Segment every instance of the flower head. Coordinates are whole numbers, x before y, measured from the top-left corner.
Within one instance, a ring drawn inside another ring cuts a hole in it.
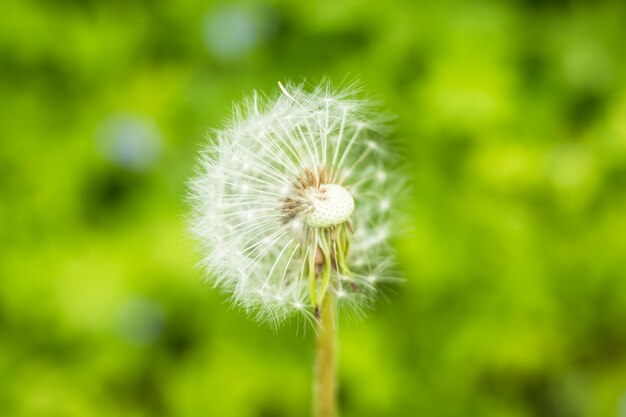
[[[390,157],[380,140],[386,131],[385,117],[375,112],[370,103],[357,97],[358,90],[354,85],[335,91],[326,83],[309,91],[302,85],[280,85],[276,97],[262,98],[255,94],[235,110],[234,116],[227,127],[215,133],[212,141],[201,155],[199,175],[191,182],[191,197],[193,208],[192,230],[202,244],[204,251],[203,265],[210,281],[231,295],[235,303],[262,320],[276,324],[295,314],[314,318],[324,298],[331,297],[356,312],[373,299],[377,284],[389,279],[393,262],[388,242],[392,227],[393,196],[401,187],[390,166]]]

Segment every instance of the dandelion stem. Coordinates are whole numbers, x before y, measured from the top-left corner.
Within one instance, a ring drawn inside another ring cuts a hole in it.
[[[335,350],[336,346],[335,299],[334,294],[330,292],[323,298],[317,323],[316,360],[314,387],[314,417],[337,417],[336,387],[336,363]]]

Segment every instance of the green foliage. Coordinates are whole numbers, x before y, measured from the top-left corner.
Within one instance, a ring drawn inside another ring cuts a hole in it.
[[[275,89],[277,80],[359,77],[397,117],[395,137],[414,185],[408,198],[414,229],[395,242],[406,283],[391,290],[364,322],[341,323],[341,402],[344,416],[539,416],[562,417],[626,415],[626,55],[624,51],[626,7],[622,1],[589,2],[528,0],[457,2],[274,1],[266,4],[192,1],[7,1],[0,15],[0,410],[2,416],[221,416],[303,416],[309,412],[313,352],[311,335],[295,325],[276,334],[247,320],[243,313],[229,309],[221,296],[203,284],[194,265],[199,258],[185,234],[185,180],[192,174],[194,156],[208,127],[217,126],[229,113],[229,103],[254,89]]]

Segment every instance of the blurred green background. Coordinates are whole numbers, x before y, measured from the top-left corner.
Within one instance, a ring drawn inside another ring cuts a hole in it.
[[[275,91],[277,80],[360,78],[397,118],[394,137],[407,161],[413,187],[409,198],[414,234],[394,242],[406,282],[380,300],[364,322],[341,322],[340,395],[343,416],[626,417],[626,3],[557,0],[377,2],[328,0],[253,2],[81,0],[4,0],[0,12],[0,416],[164,416],[279,417],[309,415],[314,339],[294,324],[276,333],[249,320],[201,280],[196,249],[185,232],[185,186],[207,129],[218,126],[229,115],[231,102],[256,89]]]

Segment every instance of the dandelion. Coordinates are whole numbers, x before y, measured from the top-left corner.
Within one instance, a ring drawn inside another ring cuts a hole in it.
[[[374,299],[377,286],[393,278],[393,261],[388,239],[393,229],[394,197],[402,188],[391,166],[393,160],[381,141],[387,131],[385,117],[378,113],[369,102],[358,98],[359,90],[354,84],[335,91],[327,82],[309,91],[305,85],[280,84],[276,96],[267,98],[254,94],[235,109],[233,118],[225,128],[216,132],[212,142],[201,155],[198,176],[190,183],[193,214],[192,231],[204,247],[203,265],[211,282],[232,297],[233,302],[258,319],[276,326],[292,316],[302,317],[314,323],[317,329],[317,369],[316,400],[318,416],[332,416],[335,412],[334,338],[336,313],[339,308],[359,315]]]

